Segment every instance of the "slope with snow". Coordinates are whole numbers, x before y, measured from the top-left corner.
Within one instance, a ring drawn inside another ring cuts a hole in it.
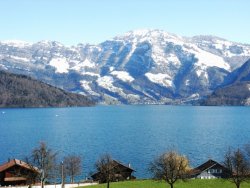
[[[109,74],[113,75],[119,79],[125,82],[129,82],[129,83],[133,81],[135,79],[131,76],[130,76],[128,72],[122,71],[113,71]]]
[[[145,75],[150,81],[161,85],[165,87],[172,87],[173,85],[171,77],[169,75],[160,73],[158,74],[146,73]]]
[[[59,73],[68,73],[69,65],[66,58],[62,57],[64,58],[54,58],[50,61],[50,65],[56,68],[56,72]]]
[[[217,87],[223,83],[226,76],[239,67],[250,57],[250,45],[232,42],[218,37],[210,36],[196,36],[191,38],[178,36],[161,30],[145,30],[139,30],[131,31],[97,45],[84,44],[80,44],[76,46],[67,47],[60,43],[55,41],[42,41],[35,43],[31,43],[20,41],[6,41],[0,42],[0,68],[12,72],[26,74],[56,86],[67,90],[81,93],[92,96],[98,101],[102,103],[113,101],[120,103],[166,103],[177,103],[206,95],[210,93]]]

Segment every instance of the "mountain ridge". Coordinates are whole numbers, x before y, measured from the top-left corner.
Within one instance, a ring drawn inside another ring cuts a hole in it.
[[[21,45],[32,45],[38,43],[45,43],[43,44],[50,43],[55,43],[61,45],[59,46],[64,46],[69,48],[71,47],[75,47],[79,45],[89,45],[96,46],[106,41],[116,40],[118,38],[123,37],[129,34],[136,33],[139,35],[141,33],[156,32],[168,34],[168,35],[173,36],[187,40],[201,38],[206,39],[204,38],[211,39],[209,40],[215,39],[232,42],[233,43],[242,45],[246,45],[250,46],[250,43],[248,43],[237,41],[229,40],[223,37],[211,34],[201,34],[190,36],[180,35],[170,32],[166,31],[162,29],[137,29],[133,30],[130,30],[122,34],[119,34],[113,37],[111,37],[101,42],[97,43],[83,42],[79,42],[75,44],[65,44],[59,41],[54,40],[42,39],[35,42],[28,41],[24,40],[12,39],[4,40],[0,40],[0,43],[16,45],[16,46]]]
[[[137,30],[128,32],[124,34],[105,41],[97,45],[85,44],[79,44],[76,46],[66,47],[61,43],[54,41],[45,41],[26,45],[8,44],[0,43],[0,69],[16,73],[26,74],[44,82],[60,87],[66,90],[80,93],[85,95],[89,95],[99,103],[112,104],[122,103],[129,104],[158,104],[181,103],[191,98],[198,99],[208,95],[224,83],[227,76],[232,72],[244,64],[250,57],[250,45],[233,42],[217,37],[207,36],[183,37],[160,30]]]

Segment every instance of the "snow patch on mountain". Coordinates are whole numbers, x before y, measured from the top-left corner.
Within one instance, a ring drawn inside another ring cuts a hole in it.
[[[119,79],[125,82],[129,82],[129,83],[133,81],[134,81],[134,79],[128,72],[122,71],[113,71],[109,74],[113,75]]]
[[[56,68],[56,72],[59,73],[68,73],[69,65],[66,58],[64,57],[59,57],[57,58],[52,58],[49,64],[54,67]]]
[[[85,80],[81,80],[80,82],[82,87],[87,91],[89,92],[92,91],[91,87],[89,86],[89,82]]]
[[[95,63],[90,62],[87,58],[86,58],[82,64],[82,66],[86,67],[90,67],[91,68],[95,67]]]
[[[116,87],[113,85],[114,79],[110,76],[104,76],[99,78],[98,77],[97,82],[99,86],[108,90],[114,93],[117,93],[118,94],[125,99],[129,100],[127,101],[135,100],[141,97],[139,97],[139,96],[131,94],[129,95],[125,93],[124,92],[122,88]]]
[[[223,58],[208,52],[203,50],[199,48],[194,45],[190,45],[192,48],[186,50],[189,52],[193,54],[194,54],[198,61],[196,64],[197,66],[218,67],[224,69],[228,71],[230,71],[231,67],[230,66],[227,62],[225,62]]]
[[[233,43],[229,41],[221,40],[218,39],[214,41],[214,46],[218,49],[223,50],[229,48],[232,44]]]
[[[225,48],[224,44],[220,43],[215,43],[214,45],[216,49],[223,50]]]
[[[186,80],[185,81],[185,85],[188,86],[190,85],[190,80],[188,79]]]
[[[203,72],[203,70],[199,69],[195,71],[197,72],[196,73],[199,78]]]
[[[151,82],[161,85],[165,87],[171,87],[173,86],[172,79],[168,74],[157,73],[159,74],[146,73],[145,75]]]
[[[152,57],[155,62],[155,63],[160,64],[164,62],[167,62],[164,51],[164,48],[162,48],[159,46],[153,46],[152,51]]]
[[[84,68],[81,64],[79,60],[70,60],[70,64],[72,65],[70,69],[73,70],[80,72],[84,71],[83,72],[85,71],[83,70]]]
[[[87,93],[87,94],[95,96],[99,96],[101,95],[97,93],[92,90],[90,86],[91,82],[85,80],[81,80],[80,83],[83,88]]]
[[[167,60],[172,62],[176,64],[177,65],[181,64],[180,63],[179,59],[178,58],[175,54],[170,54],[167,56]]]
[[[85,75],[95,77],[100,77],[100,75],[96,73],[90,72],[84,72],[80,74]]]
[[[30,59],[24,57],[14,56],[12,55],[9,57],[18,61],[29,62],[30,62]]]
[[[104,76],[97,79],[97,81],[98,85],[110,91],[115,92],[122,92],[122,89],[117,87],[113,86],[113,81],[114,83],[113,77],[109,76]]]
[[[110,76],[104,76],[97,79],[97,81],[98,85],[104,88],[109,88],[113,87],[113,81],[114,81],[112,77]]]
[[[236,54],[229,52],[231,51],[227,51],[223,54],[226,56],[230,58],[231,58],[235,56],[236,56]]]
[[[110,68],[109,66],[109,71],[111,72],[115,69],[112,65]]]
[[[198,77],[202,77],[201,76],[206,79],[207,82],[209,80],[207,72],[205,68],[206,67],[197,67],[196,69],[196,73]]]
[[[70,69],[75,70],[79,72],[84,72],[86,67],[89,68],[95,68],[95,64],[91,62],[87,59],[86,59],[82,62],[75,60],[73,60],[69,61],[75,63],[75,66],[74,66]]]
[[[71,59],[69,61],[70,63],[79,64],[81,62],[79,60]]]
[[[7,66],[0,64],[0,68],[4,70],[8,70],[9,69],[5,67]]]

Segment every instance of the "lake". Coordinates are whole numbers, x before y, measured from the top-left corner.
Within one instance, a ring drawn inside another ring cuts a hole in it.
[[[106,153],[110,153],[114,158],[126,164],[131,163],[131,165],[136,171],[135,175],[139,178],[145,178],[150,176],[147,170],[149,164],[154,157],[169,149],[175,149],[189,158],[192,166],[196,166],[211,158],[221,163],[225,152],[229,146],[240,147],[247,143],[250,143],[250,107],[204,107],[182,106],[146,105],[130,106],[122,105],[120,106],[101,106],[81,108],[51,108],[17,109],[0,109],[0,163],[6,162],[10,158],[15,158],[22,159],[31,153],[32,149],[38,145],[40,141],[45,141],[53,150],[58,151],[60,156],[64,156],[73,153],[83,156],[84,177],[94,170],[94,164],[100,155]]]

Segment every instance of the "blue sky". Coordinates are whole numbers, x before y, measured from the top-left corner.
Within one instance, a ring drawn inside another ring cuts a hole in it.
[[[211,0],[207,1],[203,0],[0,0],[0,40],[11,40],[13,39],[34,42],[42,40],[55,40],[67,45],[74,45],[78,43],[91,43],[96,44],[131,30],[140,29],[159,29],[184,36],[192,36],[202,34],[216,35],[231,40],[250,44],[250,15],[249,10],[250,4],[250,0]]]

